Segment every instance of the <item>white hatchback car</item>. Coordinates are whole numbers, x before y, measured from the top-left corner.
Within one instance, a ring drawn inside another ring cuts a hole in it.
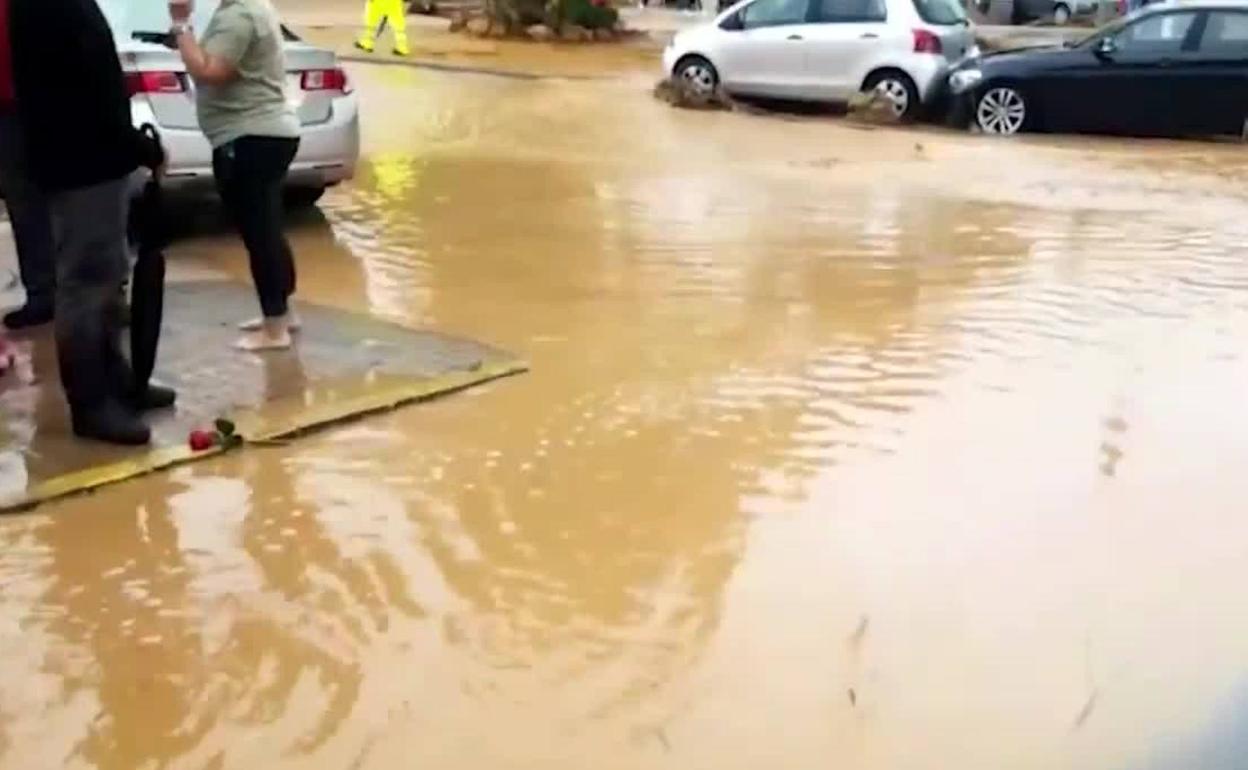
[[[887,98],[896,116],[911,118],[943,88],[950,66],[974,51],[974,34],[959,0],[744,0],[720,15],[714,22],[678,33],[664,53],[664,71],[705,96],[720,86],[732,94],[796,100],[846,102],[857,92],[873,90]]]
[[[131,95],[131,116],[136,127],[149,122],[159,130],[167,153],[166,186],[176,189],[212,188],[212,151],[198,125],[193,80],[188,76],[179,55],[159,41],[171,26],[166,0],[98,0],[112,28]],[[316,202],[327,188],[354,176],[360,152],[358,101],[333,51],[305,44],[283,27],[288,73],[286,95],[302,124],[300,148],[288,174],[288,203],[305,206]],[[204,29],[221,0],[198,0],[192,20],[197,30]]]

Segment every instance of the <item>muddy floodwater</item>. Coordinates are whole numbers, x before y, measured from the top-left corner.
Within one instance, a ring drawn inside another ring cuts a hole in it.
[[[5,768],[485,768],[755,770],[765,768],[1230,770],[1248,756],[1248,260],[1247,156],[1241,145],[1046,139],[995,141],[941,131],[868,129],[836,120],[675,111],[649,98],[644,80],[553,81],[356,66],[367,134],[361,174],[292,225],[303,298],[479,339],[526,357],[531,373],[274,447],[247,450],[0,520],[0,764]],[[237,242],[207,224],[173,249],[174,260],[245,278]]]

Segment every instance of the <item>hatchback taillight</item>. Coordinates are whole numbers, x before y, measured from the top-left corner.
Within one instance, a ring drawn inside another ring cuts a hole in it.
[[[935,34],[928,30],[922,29],[915,29],[913,32],[914,53],[939,54],[943,54],[943,47],[940,38]]]
[[[304,91],[337,91],[345,94],[350,92],[350,85],[345,71],[340,68],[335,69],[309,70],[301,73],[301,86]]]
[[[166,71],[145,71],[126,73],[126,84],[130,97],[141,94],[182,93],[185,89],[182,78],[178,73]]]

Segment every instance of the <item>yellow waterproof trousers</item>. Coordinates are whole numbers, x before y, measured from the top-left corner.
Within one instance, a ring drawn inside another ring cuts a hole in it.
[[[388,23],[393,30],[394,40],[394,53],[404,56],[410,54],[409,43],[406,29],[405,6],[406,0],[367,0],[365,11],[364,29],[356,44],[358,48],[370,52],[374,50],[377,35],[380,34],[383,24]]]

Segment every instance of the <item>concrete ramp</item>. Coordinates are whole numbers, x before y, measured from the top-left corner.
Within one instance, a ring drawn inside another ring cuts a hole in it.
[[[88,490],[225,451],[193,452],[188,445],[189,432],[223,417],[236,422],[243,444],[287,439],[327,425],[460,390],[526,370],[526,364],[507,353],[472,341],[393,325],[359,314],[320,306],[299,304],[304,326],[295,351],[257,354],[235,353],[229,345],[237,335],[234,323],[254,312],[255,302],[250,286],[219,281],[171,284],[167,290],[165,323],[155,379],[179,390],[178,409],[152,415],[154,443],[144,451],[115,448],[73,438],[69,429],[56,370],[54,348],[49,331],[30,339],[31,364],[0,379],[0,512],[25,509],[48,500]]]

